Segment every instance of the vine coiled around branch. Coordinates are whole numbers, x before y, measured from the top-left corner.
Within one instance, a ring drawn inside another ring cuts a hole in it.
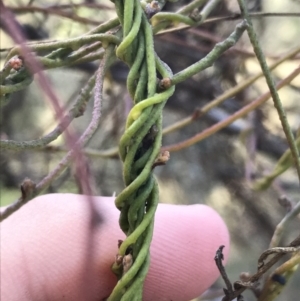
[[[142,300],[143,283],[149,267],[149,248],[152,237],[155,211],[158,203],[158,185],[152,173],[154,164],[160,152],[162,136],[162,110],[169,97],[174,93],[175,87],[171,87],[166,90],[161,89],[157,84],[157,72],[163,78],[170,78],[172,74],[170,68],[159,59],[155,53],[152,28],[139,0],[120,0],[115,2],[116,10],[122,26],[123,39],[116,51],[117,56],[129,65],[130,69],[127,81],[127,88],[133,100],[134,105],[128,116],[125,132],[120,140],[119,149],[120,156],[123,163],[123,175],[126,188],[117,196],[115,203],[120,212],[120,226],[127,237],[120,245],[116,261],[113,266],[113,270],[118,276],[119,280],[108,300]]]

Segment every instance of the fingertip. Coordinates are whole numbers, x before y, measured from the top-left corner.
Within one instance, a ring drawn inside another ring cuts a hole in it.
[[[124,237],[118,226],[119,211],[115,208],[112,198],[93,197],[96,210],[100,215],[100,224],[92,232],[90,228],[90,207],[85,196],[66,194],[58,194],[40,197],[34,200],[12,216],[6,221],[9,234],[10,247],[6,245],[8,249],[20,250],[19,243],[27,248],[27,261],[31,269],[35,269],[35,288],[37,298],[28,298],[32,300],[39,300],[41,295],[38,291],[43,288],[44,279],[48,278],[49,295],[53,296],[52,300],[57,300],[61,293],[69,291],[69,300],[82,300],[81,295],[90,296],[107,297],[117,281],[109,268],[117,251],[117,240]],[[144,300],[161,300],[186,301],[198,296],[214,282],[219,274],[214,262],[215,254],[220,245],[225,245],[224,254],[226,263],[229,247],[229,236],[226,226],[220,216],[212,209],[203,205],[179,206],[160,204],[156,214],[153,241],[151,247],[151,262],[148,276],[146,280]],[[78,270],[79,266],[86,267],[87,257],[90,264],[90,270]],[[27,243],[29,239],[33,242],[29,247]],[[12,264],[16,262],[17,257],[12,259]],[[19,263],[21,268],[25,263]],[[6,266],[10,261],[6,260]]]
[[[227,260],[229,249],[229,234],[226,225],[218,213],[211,208],[204,205],[178,206],[164,204],[159,206],[156,214],[154,234],[151,249],[151,261],[149,273],[146,280],[145,287],[145,300],[171,300],[176,301],[193,299],[203,293],[218,277],[219,273],[215,265],[214,258],[216,251],[221,245],[225,246],[224,253],[225,263]]]
[[[1,268],[1,274],[3,278],[1,282],[1,297],[10,294],[10,300],[63,300],[95,300],[95,295],[102,300],[108,296],[116,283],[116,278],[110,268],[117,250],[117,241],[110,236],[123,238],[124,236],[118,226],[118,210],[114,208],[113,198],[97,197],[90,197],[72,194],[50,194],[38,197],[27,204],[3,222],[1,229],[1,260],[4,264]],[[15,283],[18,283],[18,289],[14,291]]]

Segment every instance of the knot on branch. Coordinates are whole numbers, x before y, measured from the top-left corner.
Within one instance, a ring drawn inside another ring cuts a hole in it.
[[[36,187],[36,185],[31,179],[27,178],[25,178],[22,183],[20,187],[21,192],[21,196],[22,200],[26,200],[26,199],[30,198],[34,191]]]

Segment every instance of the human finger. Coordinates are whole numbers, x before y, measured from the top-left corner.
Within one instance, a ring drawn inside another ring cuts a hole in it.
[[[53,194],[39,197],[29,203],[2,223],[1,230],[1,300],[104,300],[110,293],[117,281],[110,268],[117,250],[117,241],[125,238],[118,226],[119,211],[114,206],[113,198],[94,197],[91,199],[81,195],[65,194]],[[228,232],[222,220],[215,211],[206,206],[200,205],[186,206],[166,205],[160,204],[156,214],[153,241],[151,247],[151,261],[149,273],[146,280],[144,291],[144,300],[188,300],[202,293],[219,275],[213,261],[215,250],[222,244],[228,246],[229,242]]]

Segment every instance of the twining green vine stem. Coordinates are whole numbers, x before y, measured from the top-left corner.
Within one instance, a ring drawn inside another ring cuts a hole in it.
[[[152,29],[139,0],[115,1],[116,10],[122,27],[123,39],[116,51],[117,56],[129,65],[130,69],[127,81],[127,88],[134,102],[134,106],[129,114],[125,131],[120,140],[119,151],[123,166],[123,174],[126,187],[117,197],[115,201],[117,207],[120,211],[120,226],[127,237],[120,245],[117,259],[113,266],[113,270],[120,280],[107,300],[113,301],[120,300],[142,300],[143,283],[147,273],[150,259],[149,250],[153,229],[154,216],[158,201],[158,189],[156,181],[152,173],[153,166],[160,152],[162,135],[162,110],[167,100],[174,92],[174,86],[162,91],[157,86],[157,72],[164,78],[173,76],[170,69],[155,55]]]

